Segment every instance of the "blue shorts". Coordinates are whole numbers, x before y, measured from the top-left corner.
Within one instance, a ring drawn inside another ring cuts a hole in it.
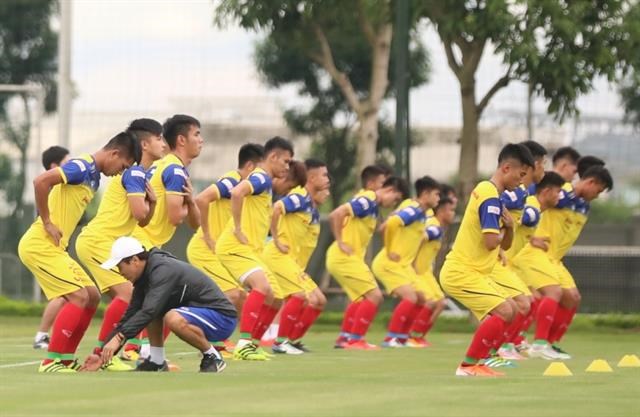
[[[205,336],[209,342],[213,342],[222,341],[228,339],[234,331],[237,323],[237,319],[226,316],[212,309],[199,307],[180,307],[173,310],[183,316],[189,323],[198,327],[204,332]]]

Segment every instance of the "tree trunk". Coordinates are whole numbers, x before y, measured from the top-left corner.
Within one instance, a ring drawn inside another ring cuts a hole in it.
[[[29,146],[32,120],[31,119],[31,111],[29,104],[28,98],[25,94],[21,95],[25,115],[25,119],[23,125],[17,128],[15,145],[17,146],[20,152],[20,162],[18,174],[16,178],[15,191],[15,207],[12,214],[12,218],[17,220],[19,218],[23,217],[24,199],[24,193],[26,178],[27,155]]]
[[[528,87],[527,108],[526,117],[526,121],[528,137],[527,140],[534,140],[534,128],[533,121],[534,123],[533,104],[533,92],[534,94],[533,86],[533,82],[529,80]]]
[[[468,198],[476,183],[478,172],[478,161],[479,135],[478,124],[479,120],[476,102],[475,91],[475,80],[472,75],[469,80],[465,80],[461,85],[461,97],[462,103],[463,123],[460,141],[459,178],[459,189],[460,193],[459,197],[463,206],[467,204]]]
[[[379,134],[378,133],[378,111],[368,111],[359,118],[357,149],[355,171],[354,175],[359,176],[362,169],[368,165],[375,163],[376,155],[376,147]]]

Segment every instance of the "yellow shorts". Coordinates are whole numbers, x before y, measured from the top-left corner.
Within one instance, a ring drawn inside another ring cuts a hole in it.
[[[202,238],[198,236],[194,235],[188,244],[186,251],[187,258],[189,263],[204,273],[216,283],[222,292],[234,290],[243,290],[243,288],[234,277],[230,274],[228,270],[223,267],[216,254],[211,251]]]
[[[326,265],[328,271],[336,280],[343,289],[351,301],[357,301],[370,291],[378,288],[373,274],[364,261],[354,256],[349,256],[341,254],[335,254],[331,249],[327,252]]]
[[[445,292],[467,307],[475,316],[479,320],[481,320],[496,307],[505,302],[508,296],[489,276],[472,269],[451,261],[446,260],[440,273],[440,283]]]
[[[560,281],[560,286],[564,289],[578,288],[572,275],[565,266],[562,261],[558,261],[556,264]]]
[[[221,264],[229,273],[233,277],[242,285],[245,279],[254,272],[259,271],[263,271],[266,276],[276,299],[284,299],[284,295],[277,279],[267,266],[260,255],[256,253],[251,247],[244,245],[239,245],[232,250],[227,251],[223,253],[216,253]]]
[[[548,286],[561,285],[558,266],[541,250],[520,252],[512,261],[512,266],[514,270],[523,281],[526,284],[536,290]]]
[[[309,290],[313,291],[310,282],[316,287],[315,283],[293,258],[287,254],[283,254],[273,245],[267,245],[263,253],[262,257],[267,266],[276,278],[285,298],[296,293],[303,293],[308,294]]]
[[[498,260],[490,274],[490,278],[500,286],[509,297],[515,297],[521,295],[530,296],[531,292],[527,285],[510,266],[505,266]]]
[[[420,274],[416,275],[417,279],[414,285],[417,291],[422,292],[429,301],[439,301],[445,298],[444,294],[432,271],[430,270]]]
[[[107,292],[112,286],[129,282],[115,269],[105,270],[99,266],[110,257],[111,247],[114,241],[103,239],[96,239],[85,234],[81,233],[78,237],[75,245],[76,253],[80,262],[89,272],[93,278],[101,293]]]
[[[61,247],[55,246],[51,240],[37,232],[31,227],[21,239],[18,246],[18,254],[22,262],[36,278],[46,297],[50,300],[76,291],[85,287],[95,287],[94,283],[78,263]]]
[[[413,286],[418,280],[417,274],[411,265],[403,265],[392,261],[386,258],[386,255],[382,254],[375,257],[373,262],[371,268],[376,278],[382,283],[389,294],[393,293],[398,288],[406,285]]]

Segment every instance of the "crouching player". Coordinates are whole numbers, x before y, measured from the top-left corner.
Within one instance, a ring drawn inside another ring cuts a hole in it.
[[[128,338],[133,337],[146,327],[151,345],[150,357],[138,365],[137,371],[168,371],[168,366],[164,355],[163,338],[163,323],[177,336],[204,354],[200,364],[200,372],[221,372],[227,365],[211,343],[227,339],[235,329],[237,318],[237,313],[234,307],[215,283],[203,273],[194,267],[175,258],[170,254],[154,247],[148,252],[137,239],[130,237],[121,237],[114,242],[111,252],[111,256],[102,266],[105,270],[117,267],[122,275],[133,284],[134,290],[128,309],[112,333],[106,338],[107,342],[102,349],[101,361],[107,364]]]

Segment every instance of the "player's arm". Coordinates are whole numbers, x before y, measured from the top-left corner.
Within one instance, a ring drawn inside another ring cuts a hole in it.
[[[103,347],[103,354],[108,358],[105,362],[109,360],[115,354],[121,349],[127,339],[121,332],[122,325],[130,320],[142,307],[144,299],[144,294],[142,289],[134,287],[133,293],[127,309],[112,332],[103,340],[107,341]]]
[[[193,195],[193,187],[189,178],[186,183],[183,187],[184,195],[184,204],[187,209],[187,221],[191,228],[196,229],[200,226],[200,214],[199,209],[195,203]]]
[[[200,213],[200,225],[203,234],[203,238],[211,250],[214,250],[215,244],[210,234],[209,221],[209,210],[210,204],[219,199],[220,193],[216,185],[214,184],[204,190],[196,196],[195,201]]]
[[[353,254],[353,249],[342,240],[342,231],[345,220],[349,217],[353,216],[353,212],[351,207],[349,203],[345,203],[335,209],[330,213],[329,218],[330,227],[335,239],[338,246],[345,254],[349,255]]]
[[[147,180],[144,170],[137,166],[126,169],[121,178],[121,183],[127,194],[127,198],[131,213],[138,223],[139,227],[145,227],[150,221],[155,209],[156,201],[155,194]]]
[[[275,245],[279,251],[285,254],[289,252],[289,246],[281,242],[278,237],[278,229],[281,217],[285,214],[286,210],[284,205],[281,200],[275,203],[273,208],[273,212],[270,225],[270,230],[273,241]]]
[[[35,201],[38,213],[42,220],[46,231],[52,238],[56,246],[59,245],[60,240],[62,237],[62,231],[55,225],[51,222],[48,204],[48,196],[51,189],[56,185],[66,182],[63,171],[59,168],[54,168],[43,173],[36,177],[33,182],[35,197]]]
[[[244,180],[231,190],[231,209],[234,226],[234,234],[239,241],[243,244],[248,244],[248,240],[242,230],[242,210],[245,197],[249,195],[253,192],[253,188],[250,182],[246,180]]]
[[[397,236],[404,224],[403,219],[399,215],[393,214],[386,220],[383,235],[383,242],[384,246],[387,251],[387,257],[392,261],[396,262],[400,260],[400,256],[392,250],[394,249],[392,246]]]
[[[501,209],[501,203],[497,197],[491,197],[485,199],[480,205],[478,214],[480,222],[481,229],[483,236],[483,242],[486,249],[492,251],[500,246],[502,239],[500,227]]]
[[[501,235],[502,235],[500,247],[504,250],[508,250],[511,246],[513,241],[514,235],[514,221],[508,209],[503,208],[501,215],[503,226]]]
[[[187,175],[183,167],[177,165],[173,165],[166,168],[162,174],[162,181],[166,190],[165,200],[167,208],[168,221],[174,226],[179,226],[187,217],[190,226],[197,227],[199,219],[198,210],[193,200],[192,193],[192,187]]]

